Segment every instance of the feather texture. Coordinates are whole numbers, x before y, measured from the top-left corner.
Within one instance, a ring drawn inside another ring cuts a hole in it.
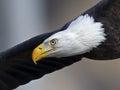
[[[53,32],[40,35],[35,37],[16,46],[4,52],[1,52],[0,55],[0,90],[12,90],[12,89],[24,84],[25,84],[32,80],[37,79],[48,73],[50,73],[56,70],[60,69],[64,67],[72,64],[75,62],[79,61],[84,56],[89,58],[102,60],[119,58],[120,56],[120,13],[120,9],[119,11],[120,5],[120,0],[102,0],[100,3],[95,6],[84,13],[81,15],[87,14],[91,16],[96,20],[94,21],[100,22],[102,23],[104,28],[105,28],[106,38],[107,38],[105,42],[101,45],[98,47],[93,49],[91,52],[84,54],[76,56],[73,56],[65,58],[48,58],[44,59],[36,65],[32,62],[31,55],[33,48],[35,48],[38,44],[42,43],[45,39],[49,37],[55,33],[60,31],[65,30],[68,28],[72,21],[68,23],[60,29]]]

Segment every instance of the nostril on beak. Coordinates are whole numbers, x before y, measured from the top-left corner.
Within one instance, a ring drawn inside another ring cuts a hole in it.
[[[37,49],[42,50],[42,48],[40,47]]]

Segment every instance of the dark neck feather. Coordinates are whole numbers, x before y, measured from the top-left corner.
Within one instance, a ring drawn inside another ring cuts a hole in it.
[[[102,1],[94,7],[90,9],[86,12],[83,14],[86,14],[87,13],[95,18],[95,20],[102,23],[105,29],[105,32],[107,36],[106,37],[106,41],[101,45],[98,47],[94,49],[88,54],[87,55],[86,57],[93,59],[113,59],[120,58],[120,9],[119,11],[120,7],[120,0],[104,0]]]

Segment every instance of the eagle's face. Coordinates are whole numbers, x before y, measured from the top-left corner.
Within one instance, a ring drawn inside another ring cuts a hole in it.
[[[76,40],[73,39],[76,39],[72,37],[74,37],[74,35],[66,31],[62,31],[60,32],[59,32],[51,36],[47,39],[44,41],[43,42],[43,43],[37,46],[38,47],[34,49],[33,54],[33,59],[36,60],[34,61],[39,60],[45,57],[57,57],[57,58],[61,57],[65,57],[70,56],[75,54],[75,53],[76,52],[77,55],[78,52],[75,51],[77,51],[78,51],[78,49]],[[67,34],[64,34],[65,33]]]
[[[45,40],[42,44],[38,45],[39,46],[35,48],[32,54],[33,61],[36,63],[36,61],[40,60],[45,57],[57,57],[55,58],[66,57],[76,55],[82,54],[88,52],[94,48],[100,45],[105,39],[104,28],[102,28],[102,24],[98,22],[94,22],[94,19],[91,17],[87,15],[83,16],[81,16],[74,20],[66,30],[58,32],[54,34]]]

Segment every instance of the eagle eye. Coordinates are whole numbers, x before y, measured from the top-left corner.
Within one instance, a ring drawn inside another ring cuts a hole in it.
[[[49,44],[52,46],[54,46],[57,42],[59,40],[55,39],[51,39],[53,40],[50,40]]]

